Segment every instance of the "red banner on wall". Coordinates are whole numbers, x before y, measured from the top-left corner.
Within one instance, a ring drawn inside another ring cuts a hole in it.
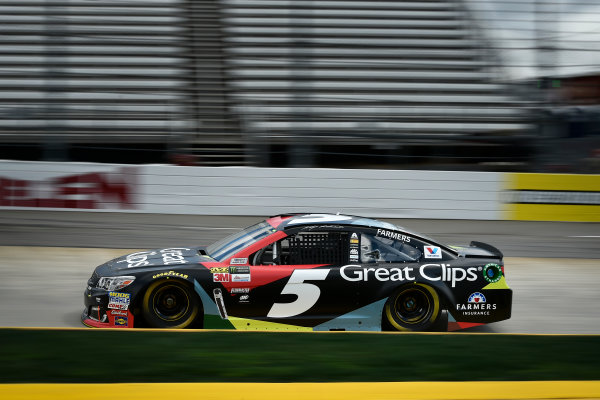
[[[134,197],[136,192],[135,167],[124,167],[112,172],[94,172],[79,174],[72,174],[39,180],[30,180],[0,177],[0,206],[89,209],[135,209]]]

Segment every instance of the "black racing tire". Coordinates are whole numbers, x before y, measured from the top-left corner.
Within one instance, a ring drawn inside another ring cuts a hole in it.
[[[169,328],[173,329],[190,327],[196,320],[201,313],[201,302],[197,295],[192,291],[189,285],[184,282],[171,279],[153,282],[147,289],[144,294],[142,304],[142,311],[144,319],[149,326],[157,328]]]
[[[441,312],[441,308],[439,296],[434,288],[424,284],[416,283],[411,285],[407,285],[400,288],[389,298],[384,307],[384,313],[385,321],[393,330],[404,331],[424,331],[432,328],[440,316]]]

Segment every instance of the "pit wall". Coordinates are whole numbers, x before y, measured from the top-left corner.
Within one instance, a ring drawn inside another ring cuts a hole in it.
[[[264,216],[292,212],[306,212],[343,213],[381,218],[414,218],[437,219],[571,221],[600,222],[600,175],[515,174],[511,173],[396,170],[250,168],[246,167],[187,167],[167,165],[134,165],[0,161],[0,209],[51,209],[174,214]]]

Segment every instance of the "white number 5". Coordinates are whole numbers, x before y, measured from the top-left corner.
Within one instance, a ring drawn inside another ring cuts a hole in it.
[[[308,283],[304,283],[304,281],[311,280],[325,280],[329,272],[329,269],[303,269],[299,270],[294,270],[287,284],[282,290],[281,294],[295,294],[299,297],[294,301],[290,303],[274,303],[267,316],[273,318],[280,318],[296,316],[308,310],[317,303],[320,294],[320,290],[318,286]]]

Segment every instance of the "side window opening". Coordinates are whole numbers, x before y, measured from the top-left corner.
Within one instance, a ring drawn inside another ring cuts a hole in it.
[[[331,232],[312,232],[302,232],[285,238],[266,247],[255,254],[252,260],[253,265],[290,265],[313,264],[342,264],[348,262],[349,244],[349,237],[348,232],[335,231]]]
[[[250,256],[251,265],[281,265],[281,241],[278,241],[267,246]]]
[[[420,259],[421,255],[420,250],[403,241],[363,233],[361,236],[361,262],[365,263],[386,262],[390,263],[397,262],[414,262]]]
[[[285,254],[286,239],[288,248],[288,264],[338,264],[345,263],[348,257],[348,232],[303,232],[288,238],[282,240],[282,254]]]

